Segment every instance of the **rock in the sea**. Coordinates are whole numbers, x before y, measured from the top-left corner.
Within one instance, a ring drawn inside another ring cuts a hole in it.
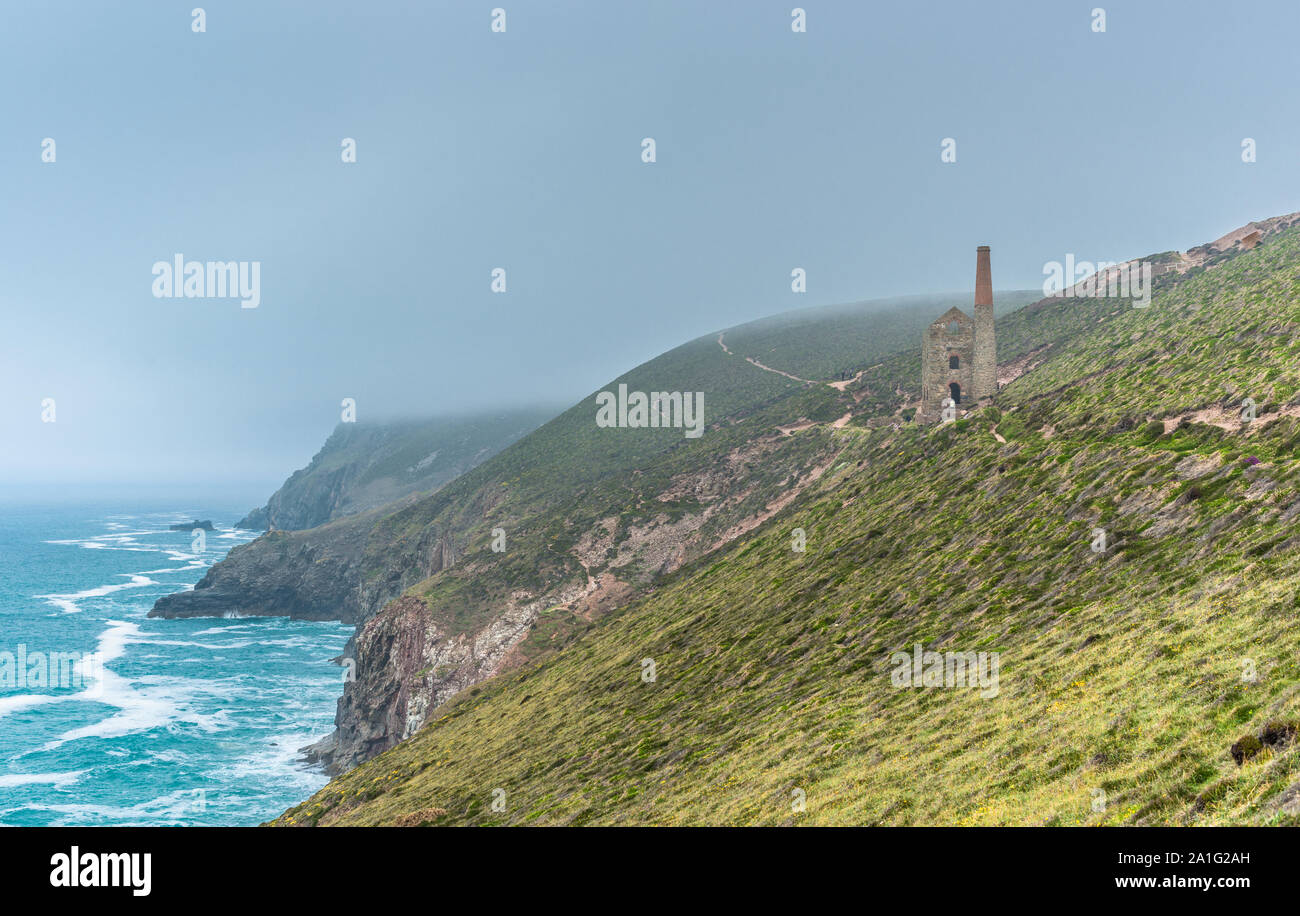
[[[214,526],[210,520],[194,520],[194,522],[173,524],[169,526],[170,530],[181,531],[191,531],[195,529],[202,529],[206,531],[214,531]]]

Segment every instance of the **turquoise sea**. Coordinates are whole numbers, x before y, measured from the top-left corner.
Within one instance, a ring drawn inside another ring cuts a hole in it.
[[[331,732],[336,701],[342,690],[343,670],[329,662],[342,652],[352,627],[274,618],[146,619],[157,597],[190,587],[232,547],[252,539],[255,533],[233,529],[241,509],[178,505],[39,506],[0,504],[0,825],[255,825],[298,803],[326,782],[326,776],[302,763],[298,749]],[[210,518],[216,528],[197,544],[189,531],[169,531],[169,524]]]

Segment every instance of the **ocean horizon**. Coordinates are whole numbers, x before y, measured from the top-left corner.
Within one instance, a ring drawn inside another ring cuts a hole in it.
[[[157,502],[145,506],[117,500],[91,504],[6,504],[0,508],[0,826],[251,825],[270,819],[324,786],[328,777],[302,759],[299,749],[331,732],[344,671],[330,661],[341,653],[354,628],[342,624],[259,617],[148,619],[156,598],[191,587],[231,549],[255,538],[257,532],[235,529],[243,509]],[[188,530],[170,530],[169,525],[211,519],[214,528],[197,541]]]

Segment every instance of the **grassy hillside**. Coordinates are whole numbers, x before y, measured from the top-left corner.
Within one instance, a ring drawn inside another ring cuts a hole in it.
[[[412,738],[336,780],[278,821],[287,824],[717,824],[1003,824],[1300,823],[1300,684],[1299,423],[1300,361],[1295,360],[1300,230],[1288,229],[1256,249],[1162,281],[1148,310],[1114,300],[1053,300],[1018,312],[999,325],[999,357],[1040,352],[1043,362],[1004,389],[995,407],[940,427],[813,426],[784,437],[834,453],[833,465],[776,514],[715,553],[692,559],[562,649],[459,694]],[[999,653],[1001,673],[995,697],[969,687],[895,687],[890,656],[918,644],[937,651]],[[1242,425],[1236,408],[1247,395],[1258,404],[1258,419]],[[906,386],[901,375],[862,379],[865,389]],[[807,531],[807,551],[792,550],[794,528]],[[1097,528],[1106,532],[1105,550],[1093,551]],[[649,658],[657,677],[642,679]]]
[[[848,419],[855,398],[820,380],[802,381],[755,366],[736,350],[728,353],[713,334],[676,348],[608,383],[602,390],[701,392],[707,429],[701,438],[687,438],[681,428],[611,429],[596,426],[596,393],[435,494],[387,515],[371,531],[361,566],[360,603],[369,622],[354,640],[357,680],[346,685],[337,720],[339,728],[325,757],[335,771],[376,753],[408,735],[448,697],[506,668],[542,657],[580,634],[609,610],[656,586],[664,575],[760,523],[824,471],[840,447],[830,424]],[[809,355],[839,335],[836,326],[804,320],[790,337]],[[930,319],[941,302],[918,298],[911,310]],[[505,552],[491,549],[498,536],[505,537]],[[814,377],[811,367],[796,362],[793,367]]]
[[[372,546],[371,577],[390,576],[407,589],[430,530],[464,532],[464,551],[480,551],[496,522],[526,540],[532,551],[513,551],[509,587],[540,584],[535,570],[552,565],[547,556],[559,555],[573,577],[583,574],[579,564],[565,558],[578,538],[612,513],[623,528],[666,511],[699,509],[698,501],[666,506],[658,497],[682,474],[697,474],[787,425],[806,420],[824,424],[857,409],[853,398],[820,382],[838,379],[839,372],[826,369],[855,352],[867,354],[858,361],[886,358],[882,341],[907,340],[915,352],[919,380],[919,330],[954,303],[953,296],[918,296],[891,307],[882,302],[800,311],[725,331],[728,354],[712,335],[687,343],[611,381],[603,390],[686,391],[703,391],[708,433],[699,439],[686,439],[678,429],[610,430],[596,427],[594,394],[432,498],[387,518]],[[832,445],[824,430],[779,445],[784,464],[766,455],[769,472],[755,466],[732,472],[738,484],[747,471],[757,476],[753,509],[780,492],[777,485],[810,468],[813,455],[824,454]],[[806,384],[748,363],[749,347],[780,339],[784,347],[775,367],[818,384]],[[1008,312],[1030,298],[1028,293],[1003,294]],[[888,413],[901,400],[890,393],[881,400]],[[857,330],[853,337],[845,336],[846,325]]]

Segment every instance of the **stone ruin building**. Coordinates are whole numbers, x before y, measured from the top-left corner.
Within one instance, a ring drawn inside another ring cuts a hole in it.
[[[939,420],[948,398],[959,411],[997,393],[996,355],[989,246],[980,246],[977,250],[977,266],[973,318],[956,307],[950,309],[930,325],[923,333],[921,406],[916,419],[923,421]]]

